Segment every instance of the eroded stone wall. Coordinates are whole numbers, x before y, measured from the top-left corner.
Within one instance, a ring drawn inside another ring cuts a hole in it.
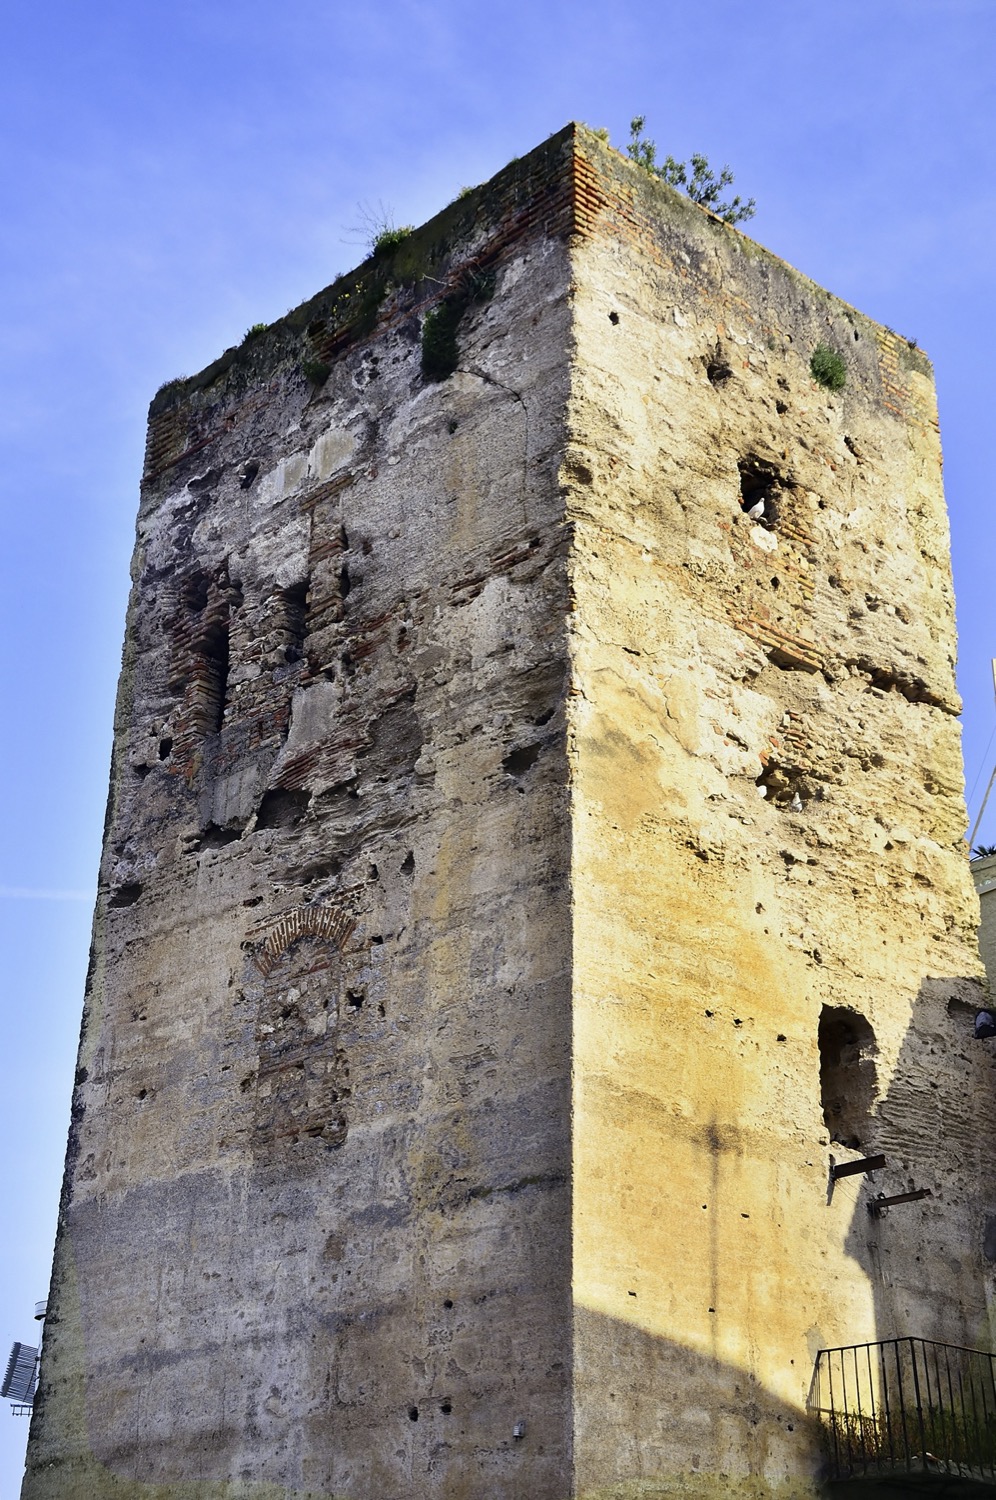
[[[637,1496],[812,1496],[821,1459],[805,1401],[819,1348],[907,1333],[988,1348],[994,1190],[985,1147],[992,1061],[971,1039],[980,986],[953,678],[954,624],[932,379],[926,358],[573,127],[152,406],[96,931],[26,1500],[328,1500],[631,1500]],[[817,342],[844,354],[847,387],[831,396],[808,371]],[[887,1168],[828,1187],[830,1163],[879,1152]],[[873,1218],[873,1196],[916,1187],[931,1195]]]
[[[819,1458],[804,1412],[817,1349],[907,1334],[991,1348],[982,1227],[994,1190],[985,1123],[992,1103],[992,1058],[971,1039],[981,973],[975,941],[977,911],[965,857],[953,607],[933,389],[925,357],[589,139],[583,235],[575,252],[575,358],[569,462],[575,683],[570,725],[574,803],[574,1206],[576,1491],[579,1496],[810,1494]],[[808,360],[819,342],[843,353],[848,384],[834,395],[812,380]],[[840,1181],[828,1203],[829,1162],[884,1152],[886,1170]],[[917,1187],[932,1195],[873,1219],[868,1200]]]

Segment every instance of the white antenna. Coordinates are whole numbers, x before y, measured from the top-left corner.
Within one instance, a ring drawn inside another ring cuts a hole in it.
[[[31,1410],[37,1382],[39,1351],[37,1347],[14,1342],[4,1378],[0,1390],[0,1396],[11,1401],[13,1414],[22,1416]]]
[[[970,853],[973,846],[991,790],[996,779],[996,766],[995,764],[982,801],[980,809],[968,841]],[[996,696],[996,659],[992,659],[991,663],[994,687],[994,696]]]
[[[41,1348],[41,1338],[38,1346],[31,1346],[18,1342],[14,1342],[3,1381],[0,1385],[0,1398],[9,1399],[12,1415],[30,1415],[37,1386]],[[43,1326],[47,1313],[47,1302],[36,1302],[34,1316]]]

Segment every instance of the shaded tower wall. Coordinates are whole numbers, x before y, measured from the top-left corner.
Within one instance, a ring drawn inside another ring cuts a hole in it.
[[[991,1348],[982,1229],[994,1189],[984,1124],[992,1094],[991,1058],[971,1040],[981,972],[975,940],[977,913],[965,855],[953,605],[933,382],[926,357],[594,142],[588,142],[587,214],[574,260],[576,359],[570,413],[572,651],[577,689],[570,718],[574,831],[574,1190],[575,1403],[577,1495],[776,1493],[813,1473],[818,1461],[803,1413],[817,1349],[907,1334]],[[808,361],[819,342],[842,352],[848,383],[835,395],[812,380]],[[829,1161],[885,1153],[886,1170],[841,1181],[828,1204]],[[933,1196],[871,1218],[868,1200],[917,1187]]]
[[[163,391],[153,405],[116,727],[112,784],[43,1377],[24,1492],[27,1497],[172,1496],[563,1496],[569,1481],[569,976],[567,775],[563,743],[567,586],[558,480],[568,376],[568,266],[563,138],[191,380]],[[422,373],[422,325],[436,309],[433,377]],[[460,369],[446,374],[459,333]]]

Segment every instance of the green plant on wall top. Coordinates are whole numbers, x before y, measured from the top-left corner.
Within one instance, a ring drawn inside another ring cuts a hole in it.
[[[408,239],[414,231],[414,226],[406,225],[404,226],[387,226],[375,234],[370,244],[374,255],[394,248]]]
[[[744,201],[738,194],[724,203],[720,196],[735,180],[727,165],[722,168],[718,177],[714,174],[706,156],[693,153],[689,163],[679,162],[669,154],[661,164],[657,160],[657,149],[654,141],[644,136],[645,116],[633,117],[630,127],[630,140],[626,149],[630,158],[650,175],[674,188],[683,190],[690,199],[732,225],[749,219],[755,214],[756,204],[753,198]]]
[[[845,362],[839,353],[828,345],[821,342],[814,348],[810,362],[810,373],[816,382],[832,392],[838,392],[843,389],[846,383],[847,375]]]
[[[181,375],[169,379],[161,384],[157,389],[156,396],[162,396],[167,393],[171,395],[180,392],[186,387],[189,377],[185,375]]]
[[[350,227],[350,234],[356,236],[356,242],[364,244],[368,252],[375,256],[390,252],[414,234],[414,225],[395,225],[393,209],[379,201],[375,204],[358,203],[359,224]]]

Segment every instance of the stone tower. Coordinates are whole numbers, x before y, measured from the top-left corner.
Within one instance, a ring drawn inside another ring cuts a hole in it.
[[[119,698],[109,806],[69,1152],[24,1500],[571,1500],[816,1494],[821,1456],[805,1405],[818,1349],[907,1334],[988,1349],[991,1056],[971,1038],[980,989],[975,900],[965,856],[953,608],[933,385],[927,358],[573,125],[289,315],[153,400]],[[834,395],[810,371],[818,345],[842,358],[847,384]],[[877,1154],[887,1165],[828,1186],[830,1166]],[[884,1217],[867,1212],[874,1195],[924,1190]]]

